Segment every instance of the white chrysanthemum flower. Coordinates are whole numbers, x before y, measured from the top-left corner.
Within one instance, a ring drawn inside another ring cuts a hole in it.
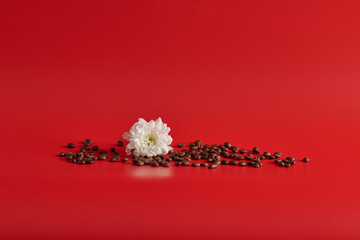
[[[149,157],[159,155],[164,155],[168,153],[173,148],[169,146],[173,140],[169,134],[170,128],[166,124],[162,122],[161,118],[158,118],[156,121],[152,120],[148,122],[141,118],[139,118],[139,121],[134,124],[130,129],[130,131],[123,134],[123,138],[129,142],[126,147],[126,151],[129,156],[133,150],[134,156],[145,156]]]

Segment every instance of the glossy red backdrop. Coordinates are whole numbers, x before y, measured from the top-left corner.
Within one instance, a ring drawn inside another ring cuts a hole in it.
[[[360,239],[359,146],[360,94],[360,1],[1,1],[0,6],[0,116],[2,157],[0,163],[0,239],[263,239]],[[187,167],[154,168],[148,167],[139,168],[127,163],[96,162],[92,165],[72,165],[56,156],[68,141],[78,143],[87,137],[105,148],[111,147],[140,116],[148,120],[160,117],[170,126],[175,143],[201,139],[206,143],[222,143],[227,141],[244,148],[258,147],[264,151],[281,151],[287,156],[310,157],[311,163],[299,162],[287,170],[265,161],[261,169],[221,166],[215,170]]]

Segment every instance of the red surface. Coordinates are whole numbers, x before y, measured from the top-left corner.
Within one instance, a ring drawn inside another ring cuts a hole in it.
[[[2,156],[0,163],[0,239],[268,239],[360,239],[359,145],[360,94],[360,1],[45,1],[1,1],[0,6],[0,108],[1,112],[0,125]],[[56,157],[66,143],[73,141],[77,143],[88,137],[105,148],[111,147],[140,116],[148,120],[160,117],[170,126],[175,143],[200,139],[207,143],[222,143],[226,140],[245,149],[257,146],[262,150],[281,151],[287,156],[310,157],[311,163],[300,162],[288,169],[277,167],[265,160],[261,169],[221,166],[215,170],[187,167],[154,168],[148,167],[139,168],[127,163],[96,162],[92,165],[71,164]]]

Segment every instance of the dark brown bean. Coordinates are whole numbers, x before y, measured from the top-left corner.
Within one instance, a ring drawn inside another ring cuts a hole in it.
[[[184,147],[185,145],[185,143],[178,143],[177,146],[180,147]],[[194,146],[195,148],[195,145]]]
[[[199,165],[202,167],[207,167],[209,165],[205,162],[203,162]]]
[[[111,147],[110,150],[110,152],[115,152],[116,150],[116,148],[115,147]]]
[[[68,143],[67,146],[67,148],[75,148],[75,144],[73,143]]]
[[[254,147],[252,150],[253,153],[255,154],[259,154],[260,152],[258,147]]]
[[[301,161],[305,162],[309,162],[309,158],[303,158],[303,160]]]
[[[58,155],[61,157],[65,157],[65,152],[62,152]]]
[[[190,165],[194,167],[199,167],[200,165],[200,163],[198,162],[194,162]]]
[[[117,145],[121,147],[124,146],[124,141],[120,140],[117,142]]]
[[[210,169],[214,169],[218,167],[218,165],[214,164],[210,164],[208,168]]]
[[[252,160],[253,159],[253,155],[251,154],[247,154],[246,156],[245,154],[245,159],[248,160]]]
[[[237,165],[238,164],[237,161],[233,160],[232,159],[229,163],[229,165]]]
[[[122,158],[121,161],[124,162],[128,161],[128,158]]]
[[[228,163],[228,160],[223,159],[222,161],[221,159],[221,164],[224,165],[228,165],[229,161]]]
[[[248,164],[246,162],[242,161],[243,162],[239,162],[239,166],[246,166]]]
[[[247,151],[246,149],[245,149],[239,149],[239,153],[243,154],[248,152]]]

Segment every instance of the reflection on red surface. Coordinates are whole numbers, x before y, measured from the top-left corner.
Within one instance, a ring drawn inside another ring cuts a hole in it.
[[[133,166],[127,170],[127,172],[131,177],[138,178],[150,178],[148,179],[155,178],[168,178],[172,176],[172,167],[161,167],[141,166]]]

